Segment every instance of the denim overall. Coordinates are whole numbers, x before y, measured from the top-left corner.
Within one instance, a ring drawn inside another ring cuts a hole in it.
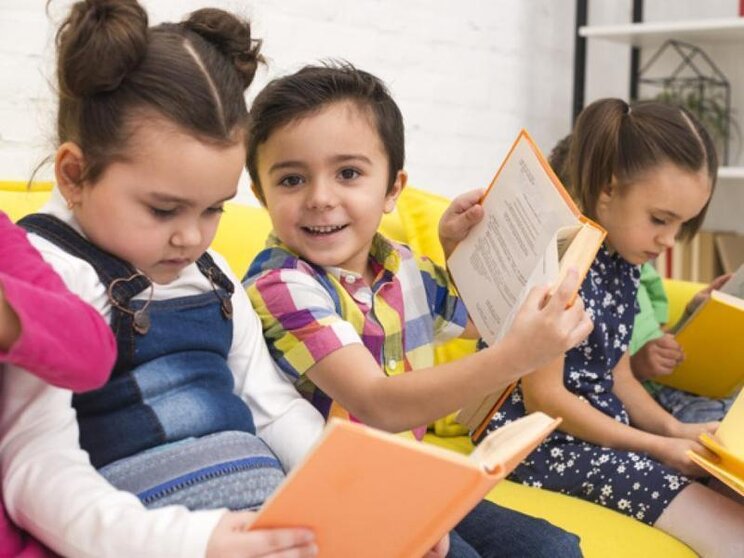
[[[152,288],[150,280],[127,263],[95,247],[66,224],[51,215],[35,214],[22,219],[18,224],[52,242],[70,254],[89,262],[106,288],[112,309],[110,325],[117,339],[118,357],[108,384],[95,391],[73,396],[73,405],[77,413],[81,447],[89,453],[92,464],[116,487],[136,494],[148,508],[181,503],[191,509],[217,508],[248,509],[259,507],[285,477],[281,465],[269,448],[257,437],[250,408],[234,391],[234,379],[227,362],[233,335],[231,296],[235,286],[206,252],[195,262],[213,289],[196,295],[158,301],[130,299]]]

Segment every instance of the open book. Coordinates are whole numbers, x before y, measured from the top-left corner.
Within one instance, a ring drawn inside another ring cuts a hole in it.
[[[717,291],[712,292],[710,298],[703,303],[688,317],[680,321],[674,328],[676,339],[684,351],[685,359],[670,375],[657,377],[655,381],[678,389],[712,398],[719,398],[731,396],[744,384],[744,345],[741,340],[744,330],[744,265],[742,265],[732,277]]]
[[[327,558],[369,557],[406,558],[422,556],[459,522],[485,495],[538,445],[561,421],[535,412],[492,432],[469,457],[441,448],[339,419],[331,419],[320,441],[260,510],[251,528],[306,527],[314,529],[320,556]]]
[[[473,321],[484,341],[490,345],[499,341],[508,330],[516,312],[532,287],[542,284],[559,285],[570,267],[575,267],[583,278],[591,265],[606,235],[604,229],[581,214],[529,134],[522,129],[507,155],[481,202],[485,211],[485,217],[456,248],[448,260],[448,268]],[[511,390],[512,385],[503,392],[492,394],[463,408],[456,420],[470,429],[473,440],[477,442],[491,418]]]
[[[702,434],[700,438],[701,443],[716,456],[712,459],[702,456],[690,450],[688,454],[691,459],[711,474],[729,486],[744,497],[744,392],[742,390],[714,435]]]

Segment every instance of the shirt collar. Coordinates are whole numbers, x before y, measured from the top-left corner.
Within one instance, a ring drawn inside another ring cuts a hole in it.
[[[376,233],[372,240],[369,257],[383,269],[393,275],[397,274],[400,266],[400,254],[395,245],[380,233]],[[358,278],[362,277],[358,274],[335,266],[324,266],[323,269],[330,275],[335,277],[339,280],[347,276]],[[267,240],[266,246],[271,248],[278,247],[291,253],[296,256],[301,257],[288,247],[272,232],[269,236]]]

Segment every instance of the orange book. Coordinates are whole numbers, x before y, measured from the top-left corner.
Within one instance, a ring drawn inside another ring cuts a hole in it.
[[[491,346],[506,334],[516,313],[532,287],[548,283],[554,288],[560,284],[571,266],[576,268],[583,280],[606,236],[606,230],[582,214],[529,134],[522,129],[481,201],[486,216],[456,248],[448,259],[448,268],[473,321],[484,341]],[[477,442],[482,435],[490,419],[512,390],[513,385],[502,392],[491,394],[461,410],[456,419],[470,429],[473,440]]]
[[[308,527],[315,532],[320,557],[329,558],[420,558],[447,533],[502,479],[538,445],[561,421],[540,413],[533,413],[492,432],[469,457],[444,449],[347,421],[332,418],[318,444],[264,505],[251,528]]]
[[[701,443],[712,453],[712,457],[700,455],[690,450],[688,454],[691,459],[712,475],[716,477],[742,496],[744,496],[744,391],[741,391],[713,436],[706,434],[700,436]]]

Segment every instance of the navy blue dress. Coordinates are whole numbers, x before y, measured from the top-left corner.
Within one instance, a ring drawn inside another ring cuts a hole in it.
[[[654,524],[668,504],[690,482],[685,476],[642,453],[617,450],[588,443],[557,430],[509,475],[511,480],[568,494],[611,508],[649,524]],[[616,254],[611,254],[603,245],[581,287],[580,294],[594,323],[594,329],[588,338],[565,355],[564,384],[568,390],[618,422],[629,424],[628,414],[621,400],[613,394],[613,369],[627,350],[632,331],[640,272],[638,267],[629,263]],[[526,414],[521,390],[518,386],[489,424],[489,431]]]

